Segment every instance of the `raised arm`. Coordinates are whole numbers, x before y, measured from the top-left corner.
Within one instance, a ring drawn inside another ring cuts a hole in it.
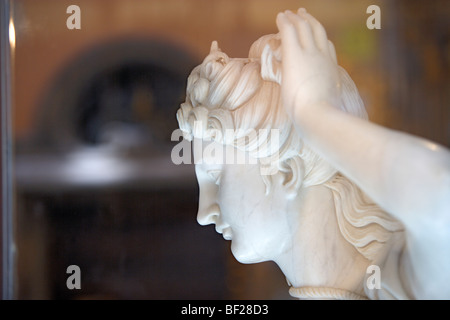
[[[450,152],[443,147],[429,141],[407,134],[391,130],[347,114],[337,108],[340,100],[340,84],[334,47],[327,38],[324,28],[318,21],[301,8],[296,15],[289,11],[278,14],[277,23],[282,40],[282,99],[287,111],[293,118],[298,132],[309,146],[343,173],[358,184],[372,199],[398,219],[412,232],[423,232],[424,222],[444,226],[442,233],[449,233],[450,227]]]
[[[432,142],[407,134],[385,128],[345,113],[337,108],[340,102],[340,83],[334,47],[327,39],[326,32],[320,23],[302,8],[295,15],[291,12],[280,13],[277,18],[277,24],[281,34],[282,64],[282,81],[281,86],[283,103],[287,111],[292,117],[298,132],[309,146],[357,184],[377,203],[405,225],[407,246],[401,260],[403,277],[407,282],[416,298],[435,299],[450,299],[450,226],[450,154],[449,150]]]

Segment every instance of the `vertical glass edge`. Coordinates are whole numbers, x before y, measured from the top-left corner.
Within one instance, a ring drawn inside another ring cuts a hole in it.
[[[14,257],[13,222],[13,196],[12,173],[12,120],[11,116],[12,108],[12,88],[11,51],[9,35],[9,27],[12,16],[12,4],[10,0],[0,0],[1,28],[1,86],[1,133],[2,155],[1,175],[2,183],[2,205],[1,209],[2,213],[1,231],[2,241],[2,264],[1,268],[2,274],[2,299],[6,300],[13,299]]]

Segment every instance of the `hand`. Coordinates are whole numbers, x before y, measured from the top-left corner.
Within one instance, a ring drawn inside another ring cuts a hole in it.
[[[277,14],[277,23],[281,36],[282,72],[282,80],[281,87],[283,104],[289,115],[293,116],[295,121],[299,121],[302,112],[317,105],[326,103],[337,106],[340,102],[340,84],[339,71],[334,46],[327,38],[326,32],[322,25],[301,7],[296,14],[289,11]]]

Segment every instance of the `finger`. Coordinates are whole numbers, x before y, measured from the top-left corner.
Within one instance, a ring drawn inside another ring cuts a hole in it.
[[[296,33],[296,30],[289,19],[288,18],[285,13],[280,13],[277,15],[276,22],[277,26],[280,32],[281,40],[282,38],[282,43],[287,43],[295,45],[299,45],[298,37]]]
[[[292,46],[296,46],[300,45],[296,29],[289,18],[286,16],[287,11],[285,12],[281,12],[277,15],[277,19],[276,21],[278,29],[280,32],[281,40],[282,44],[284,44]]]
[[[298,49],[302,49],[301,48],[296,28],[294,26],[288,18],[285,13],[278,13],[276,21],[277,25],[280,32],[281,40],[281,49],[284,62],[285,61],[298,53]]]
[[[315,48],[316,46],[314,42],[314,38],[311,27],[307,21],[301,17],[291,12],[287,12],[287,14],[286,15],[291,22],[295,27],[296,28],[299,39],[299,41],[303,49],[307,49],[310,50]]]
[[[308,21],[309,25],[311,26],[315,41],[315,42],[317,46],[322,52],[327,53],[328,51],[328,45],[327,41],[328,41],[327,35],[325,30],[321,23],[310,14],[303,8],[302,8],[298,10],[298,15]]]
[[[330,54],[330,56],[337,65],[337,56],[334,45],[329,39],[328,42],[328,50]]]

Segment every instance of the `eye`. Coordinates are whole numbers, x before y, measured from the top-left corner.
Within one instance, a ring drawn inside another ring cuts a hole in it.
[[[215,184],[219,185],[220,184],[221,176],[221,171],[219,170],[211,170],[207,172],[208,176],[210,176],[212,178],[215,183]]]

